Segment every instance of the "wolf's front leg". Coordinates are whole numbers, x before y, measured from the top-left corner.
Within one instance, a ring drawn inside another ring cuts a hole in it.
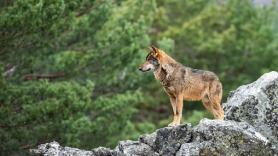
[[[176,113],[177,114],[176,125],[180,125],[182,117],[183,107],[183,95],[181,94],[179,95],[178,95],[176,99],[177,101],[176,102],[177,106]]]
[[[169,124],[167,125],[170,126],[176,126],[176,122],[178,117],[177,115],[177,111],[176,107],[177,109],[176,101],[177,101],[175,97],[171,96],[170,97],[169,95],[171,104],[173,111],[173,121]]]

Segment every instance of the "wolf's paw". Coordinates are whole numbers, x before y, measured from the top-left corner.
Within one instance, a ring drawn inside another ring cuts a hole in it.
[[[168,124],[168,127],[173,127],[178,125],[178,124],[174,122],[170,122],[172,123]]]

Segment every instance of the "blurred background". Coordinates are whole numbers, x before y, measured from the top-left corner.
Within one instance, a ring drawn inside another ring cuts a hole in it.
[[[278,69],[278,6],[275,1],[265,0],[144,0],[0,0],[0,7],[0,155],[26,155],[29,148],[34,148],[39,144],[56,140],[64,146],[71,146],[86,149],[102,146],[114,148],[119,140],[130,139],[136,139],[140,134],[149,133],[158,128],[166,126],[172,119],[172,109],[167,96],[160,85],[154,78],[153,73],[142,73],[138,71],[138,65],[144,62],[150,45],[155,45],[161,48],[178,61],[187,66],[213,71],[219,76],[223,84],[224,92],[223,102],[225,102],[229,92],[244,84],[254,81],[263,73]],[[184,102],[184,111],[183,122],[189,122],[195,125],[203,118],[212,118],[211,114],[206,111],[200,102]]]

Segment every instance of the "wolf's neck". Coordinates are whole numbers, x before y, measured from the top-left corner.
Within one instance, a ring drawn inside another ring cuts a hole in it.
[[[165,53],[163,51],[163,55],[161,55],[160,60],[160,65],[158,69],[154,71],[154,75],[156,79],[160,81],[162,83],[163,83],[168,80],[166,79],[169,78],[170,74],[171,76],[175,70],[175,67],[176,69],[178,65],[179,67],[179,63],[175,61],[175,60]]]
[[[165,64],[177,63],[172,57],[168,55],[164,52],[162,50],[161,54],[162,53],[160,60],[163,61],[160,63]]]
[[[161,82],[164,83],[168,80],[166,79],[168,79],[174,75],[175,75],[175,73],[178,68],[179,64],[177,63],[170,63],[168,64],[161,64],[159,68],[155,71],[154,72],[155,78]]]
[[[161,82],[165,80],[166,80],[167,75],[167,71],[163,68],[160,66],[158,69],[153,72],[156,79]]]

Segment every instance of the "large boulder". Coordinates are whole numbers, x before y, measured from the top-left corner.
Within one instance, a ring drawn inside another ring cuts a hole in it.
[[[194,156],[203,155],[208,156],[221,155],[235,155],[270,156],[278,154],[278,106],[278,74],[276,71],[265,74],[256,81],[250,84],[242,86],[231,92],[226,103],[223,104],[225,113],[225,120],[215,120],[203,119],[197,126],[193,127],[189,124],[185,124],[174,127],[166,127],[159,129],[152,133],[143,135],[139,137],[138,141],[132,141],[128,140],[119,142],[115,149],[110,149],[103,147],[96,148],[91,151],[79,150],[81,149],[60,146],[57,142],[53,142],[39,145],[37,149],[31,150],[34,153],[49,156],[116,156],[128,155],[126,156],[156,156],[160,155],[167,156]]]
[[[241,86],[236,90],[231,92],[228,98],[226,103],[223,104],[225,115],[225,119],[228,120],[240,121],[244,121],[252,125],[259,132],[263,135],[270,140],[273,145],[273,148],[278,151],[278,94],[278,72],[271,72],[265,74],[258,79],[254,82],[250,84]]]
[[[203,119],[193,130],[193,137],[191,142],[183,144],[179,150],[176,155],[181,156],[188,156],[197,155],[195,156],[204,155],[208,156],[217,155],[261,155],[269,156],[273,155],[273,151],[269,143],[268,139],[261,135],[260,133],[256,132],[254,128],[250,125],[244,122],[213,120]]]

